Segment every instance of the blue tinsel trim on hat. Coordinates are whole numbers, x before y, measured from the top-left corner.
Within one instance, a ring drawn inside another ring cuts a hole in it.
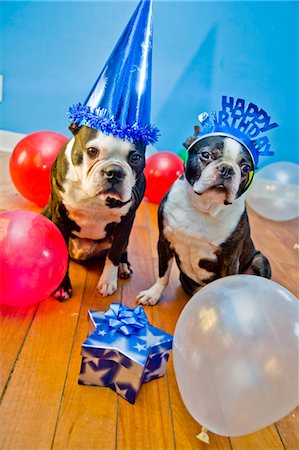
[[[91,128],[99,130],[106,134],[111,134],[124,140],[128,140],[133,143],[140,142],[145,145],[152,144],[158,140],[159,132],[157,128],[150,125],[140,126],[137,124],[128,124],[124,126],[117,122],[114,118],[114,116],[109,116],[106,109],[100,108],[93,109],[88,106],[79,103],[69,107],[68,116],[71,121],[81,126],[85,125]]]

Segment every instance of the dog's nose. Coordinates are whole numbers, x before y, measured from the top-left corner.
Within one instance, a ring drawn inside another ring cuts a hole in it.
[[[220,173],[221,178],[226,179],[230,178],[233,176],[234,172],[234,170],[232,166],[228,164],[224,163],[223,163],[218,166],[218,170]]]
[[[111,165],[102,170],[102,172],[104,177],[114,181],[121,181],[125,176],[125,172],[122,167],[115,165]]]

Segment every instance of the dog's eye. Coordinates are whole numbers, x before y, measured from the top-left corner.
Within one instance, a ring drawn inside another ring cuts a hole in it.
[[[90,157],[94,158],[98,156],[99,152],[99,150],[93,147],[91,147],[87,149],[87,153]]]
[[[136,153],[137,154],[133,154],[130,158],[130,160],[133,164],[137,164],[140,161],[141,157],[140,155]]]
[[[241,170],[243,174],[247,174],[249,173],[251,169],[250,165],[246,164],[244,164],[241,166]]]
[[[205,160],[209,160],[210,158],[210,153],[206,151],[202,151],[200,155],[201,159]]]

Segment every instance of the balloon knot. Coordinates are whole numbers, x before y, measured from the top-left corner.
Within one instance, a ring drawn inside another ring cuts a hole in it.
[[[202,427],[202,429],[200,433],[196,436],[199,440],[207,444],[209,444],[209,436],[207,432],[209,431],[204,427]]]

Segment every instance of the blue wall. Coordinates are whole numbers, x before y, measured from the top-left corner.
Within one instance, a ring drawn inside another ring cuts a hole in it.
[[[280,126],[268,133],[276,156],[261,161],[261,165],[277,160],[298,161],[298,2],[290,1],[241,2],[157,1],[154,6],[154,32],[152,106],[152,121],[162,132],[157,148],[175,151],[182,149],[181,143],[191,134],[199,112],[219,107],[221,94],[244,98],[264,108]],[[42,129],[51,129],[68,134],[66,112],[70,104],[84,100],[137,4],[137,0],[128,2],[101,1],[95,2],[1,2],[2,15],[1,34],[2,39],[0,71],[4,76],[4,99],[0,105],[1,129],[27,133]]]

